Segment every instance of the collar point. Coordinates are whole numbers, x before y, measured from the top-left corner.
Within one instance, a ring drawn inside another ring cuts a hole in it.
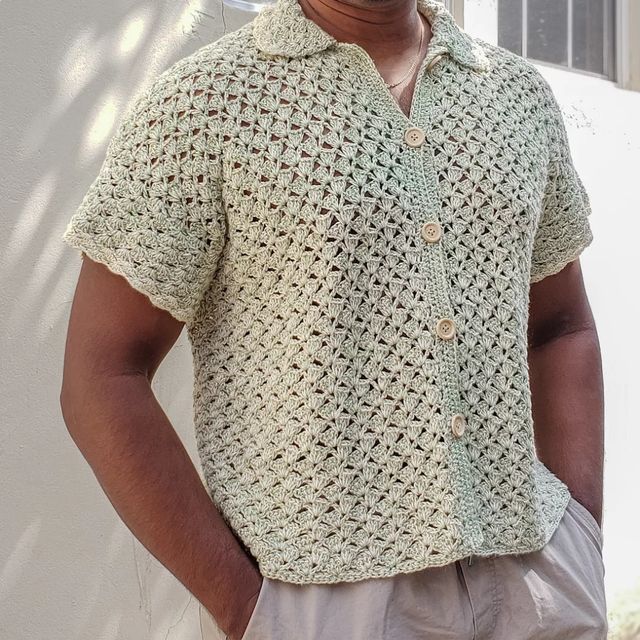
[[[476,70],[483,73],[490,71],[493,66],[493,63],[481,45],[474,41],[471,51],[471,66]]]
[[[489,72],[492,68],[492,63],[487,59],[483,59],[485,60],[480,60],[475,63],[474,67],[477,71],[481,73],[485,73]]]
[[[305,16],[298,0],[277,0],[277,2],[263,7],[253,21],[253,30],[254,40],[259,51],[266,57],[277,57],[300,58],[325,49],[334,43],[335,39],[329,34],[325,32],[314,22]]]

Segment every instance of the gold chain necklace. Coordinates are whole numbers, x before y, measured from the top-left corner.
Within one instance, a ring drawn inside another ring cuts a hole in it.
[[[399,81],[395,83],[391,84],[384,82],[389,89],[397,86],[406,80],[410,75],[413,71],[418,61],[421,52],[424,34],[425,30],[424,25],[422,18],[420,18],[421,26],[422,27],[419,48],[416,57],[408,71],[403,78]]]

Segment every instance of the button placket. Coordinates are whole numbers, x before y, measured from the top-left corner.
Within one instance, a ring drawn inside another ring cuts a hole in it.
[[[465,445],[467,426],[460,396],[457,357],[457,327],[449,293],[449,285],[445,247],[441,241],[443,230],[439,216],[440,206],[437,176],[433,165],[434,160],[428,140],[429,123],[434,102],[437,98],[437,87],[428,74],[422,82],[432,85],[423,94],[425,98],[415,114],[420,117],[419,126],[404,129],[404,143],[410,148],[411,170],[418,179],[412,181],[417,187],[416,199],[424,218],[416,231],[421,237],[424,250],[424,276],[427,288],[430,292],[431,307],[430,311],[439,359],[443,364],[440,380],[442,387],[443,405],[448,426],[453,477],[460,497],[462,536],[469,553],[473,553],[480,548],[484,538],[481,530],[478,503],[475,497],[471,462]],[[439,57],[434,57],[429,66],[430,69]]]

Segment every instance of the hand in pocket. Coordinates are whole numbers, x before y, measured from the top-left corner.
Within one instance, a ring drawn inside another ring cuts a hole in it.
[[[246,630],[253,615],[259,596],[264,584],[264,578],[260,575],[259,580],[258,588],[252,587],[252,594],[234,617],[234,626],[227,631],[227,640],[243,640]]]

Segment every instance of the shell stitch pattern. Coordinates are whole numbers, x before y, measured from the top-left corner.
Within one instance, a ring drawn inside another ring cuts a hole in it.
[[[570,498],[568,488],[535,457],[527,361],[528,299],[530,284],[559,271],[591,242],[589,198],[573,164],[561,111],[547,83],[532,64],[508,51],[467,34],[438,0],[418,0],[418,8],[432,23],[433,38],[424,64],[444,52],[416,84],[414,123],[427,134],[422,145],[405,143],[406,118],[385,92],[380,78],[361,52],[334,39],[305,17],[297,0],[277,0],[252,21],[170,66],[133,104],[110,143],[103,166],[63,235],[65,241],[120,274],[154,303],[187,324],[194,359],[193,422],[208,493],[267,577],[302,584],[362,580],[447,564],[467,556],[537,551],[550,539]],[[436,330],[441,319],[451,319],[455,331],[444,337]],[[424,237],[425,226],[438,231],[433,242]]]

